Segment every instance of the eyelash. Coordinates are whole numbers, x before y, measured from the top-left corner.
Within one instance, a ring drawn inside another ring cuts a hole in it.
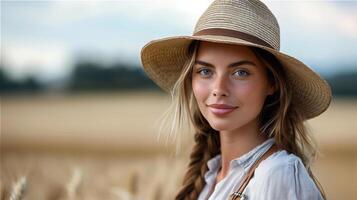
[[[210,69],[205,68],[201,68],[197,70],[197,74],[201,74],[201,75],[206,76],[204,75],[200,73],[205,70],[210,71]],[[250,74],[248,71],[240,69],[240,70],[235,71],[234,74],[237,72],[241,72],[241,71],[245,72],[246,75],[244,76],[249,76]],[[240,75],[239,77],[241,77]]]

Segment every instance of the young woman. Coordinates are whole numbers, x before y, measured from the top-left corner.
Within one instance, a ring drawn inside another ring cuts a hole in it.
[[[318,116],[328,108],[331,100],[331,89],[325,80],[300,61],[279,51],[280,44],[279,25],[271,11],[259,0],[215,0],[198,20],[193,36],[175,36],[152,41],[143,47],[141,54],[144,69],[150,78],[173,96],[172,113],[174,118],[173,129],[177,132],[186,119],[193,125],[195,132],[194,139],[195,143],[190,158],[190,162],[182,185],[175,198],[189,200],[221,200],[225,199],[276,200],[298,199],[302,200],[325,199],[325,194],[310,170],[311,162],[316,153],[316,147],[304,124],[305,120]]]

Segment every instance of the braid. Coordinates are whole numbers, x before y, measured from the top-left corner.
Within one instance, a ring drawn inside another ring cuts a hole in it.
[[[204,180],[204,174],[207,170],[207,166],[205,166],[205,162],[209,159],[208,153],[207,142],[207,136],[203,134],[197,133],[195,135],[195,144],[192,151],[189,164],[188,169],[184,177],[182,189],[181,188],[175,199],[178,200],[190,200],[197,199],[200,192],[203,188],[205,183]]]
[[[216,155],[220,153],[220,141],[218,132],[211,128],[210,127],[207,122],[199,112],[195,112],[194,117],[195,125],[197,125],[196,130],[197,130],[194,136],[195,145],[194,145],[190,156],[190,160],[187,171],[184,177],[182,187],[179,191],[174,200],[196,200],[204,187],[206,183],[204,177],[204,176],[208,169],[207,165],[207,161]]]

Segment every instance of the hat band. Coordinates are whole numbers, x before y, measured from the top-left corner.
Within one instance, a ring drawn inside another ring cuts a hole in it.
[[[246,41],[257,44],[261,45],[274,49],[271,45],[259,38],[249,34],[242,32],[228,29],[216,28],[211,28],[207,29],[204,29],[197,32],[193,34],[195,36],[208,35],[227,36],[245,40]]]

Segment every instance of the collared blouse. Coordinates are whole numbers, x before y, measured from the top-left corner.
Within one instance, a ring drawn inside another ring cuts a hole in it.
[[[293,154],[289,154],[284,150],[279,150],[261,162],[259,166],[256,169],[253,177],[243,192],[247,200],[323,200],[322,196],[318,188],[308,173],[300,158]],[[270,138],[247,153],[235,159],[231,160],[228,174],[220,181],[216,184],[213,192],[207,200],[227,200],[230,195],[238,189],[239,185],[243,178],[248,172],[253,163],[263,155],[275,142],[274,138]],[[210,159],[207,163],[208,169],[205,175],[206,184],[199,196],[198,200],[206,200],[209,192],[214,183],[219,169],[221,165],[221,156],[220,154]]]

